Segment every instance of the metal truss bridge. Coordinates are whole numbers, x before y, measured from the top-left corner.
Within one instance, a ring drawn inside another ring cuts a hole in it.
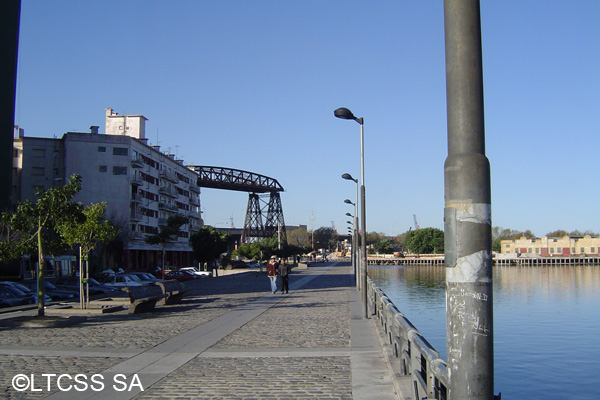
[[[266,176],[246,171],[228,168],[208,166],[190,166],[199,176],[197,182],[199,187],[248,192],[249,196],[244,226],[241,239],[242,243],[247,243],[264,238],[272,237],[277,233],[283,244],[287,242],[285,226],[280,194],[284,190],[277,180]]]

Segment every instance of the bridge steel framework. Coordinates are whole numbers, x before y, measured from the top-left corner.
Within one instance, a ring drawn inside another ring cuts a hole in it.
[[[277,234],[282,244],[287,242],[284,218],[280,195],[284,190],[277,180],[266,176],[246,171],[228,168],[209,166],[192,166],[193,170],[199,175],[197,182],[198,187],[248,192],[249,196],[244,226],[242,233],[242,243],[248,243],[264,238],[272,237]],[[264,199],[268,196],[268,201]]]

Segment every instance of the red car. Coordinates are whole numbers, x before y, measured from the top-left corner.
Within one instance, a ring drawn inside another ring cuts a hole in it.
[[[165,277],[166,280],[171,280],[186,281],[193,280],[197,279],[197,276],[187,271],[183,270],[175,270],[177,271],[172,271],[166,274]]]

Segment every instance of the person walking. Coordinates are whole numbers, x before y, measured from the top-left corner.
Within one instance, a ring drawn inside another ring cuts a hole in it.
[[[277,263],[276,258],[275,256],[272,256],[266,266],[266,271],[271,283],[271,289],[273,294],[275,294],[277,290],[277,277],[279,268],[279,264]]]
[[[285,259],[284,258],[280,259],[281,263],[279,266],[279,272],[281,289],[281,293],[289,293],[289,274],[291,267],[287,264]]]

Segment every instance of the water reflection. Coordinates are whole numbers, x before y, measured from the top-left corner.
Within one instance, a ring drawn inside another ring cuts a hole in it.
[[[571,398],[577,392],[577,398],[594,399],[600,398],[600,390],[596,382],[600,364],[600,346],[597,341],[597,336],[600,331],[600,266],[577,266],[543,267],[493,267],[494,309],[495,381],[496,392],[502,391],[503,398],[514,399],[528,398],[561,399]],[[369,267],[369,276],[388,296],[446,360],[445,325],[446,318],[445,301],[445,268],[440,266]]]

